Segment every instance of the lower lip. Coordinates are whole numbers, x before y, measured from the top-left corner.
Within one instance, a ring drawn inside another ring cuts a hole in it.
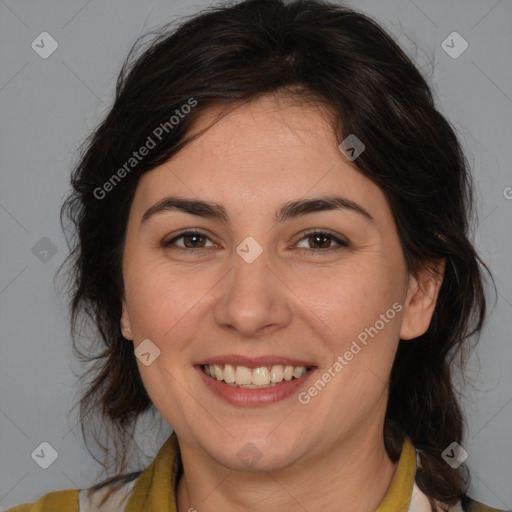
[[[206,375],[199,365],[195,367],[204,383],[216,394],[232,405],[250,407],[256,407],[274,403],[284,399],[297,392],[300,387],[304,385],[311,375],[315,372],[315,368],[310,370],[300,378],[282,382],[278,385],[267,388],[252,389],[246,388],[238,388],[212,378]]]

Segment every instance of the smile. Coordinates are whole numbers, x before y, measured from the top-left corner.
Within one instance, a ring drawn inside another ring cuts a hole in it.
[[[269,388],[285,382],[303,377],[312,367],[284,365],[263,366],[252,368],[240,365],[235,366],[230,364],[205,364],[201,366],[203,373],[215,380],[223,382],[233,387],[251,389],[256,389]]]

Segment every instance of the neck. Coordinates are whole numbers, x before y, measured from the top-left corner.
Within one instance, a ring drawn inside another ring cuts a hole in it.
[[[180,447],[184,471],[177,488],[177,512],[197,511],[202,512],[222,510],[260,512],[283,509],[292,512],[302,512],[306,510],[339,511],[342,503],[344,512],[374,512],[386,495],[397,465],[390,460],[385,450],[381,429],[374,428],[369,437],[367,429],[358,429],[351,436],[340,441],[334,448],[280,470],[257,473],[233,471],[217,464],[209,464],[197,457],[197,453],[186,446]]]

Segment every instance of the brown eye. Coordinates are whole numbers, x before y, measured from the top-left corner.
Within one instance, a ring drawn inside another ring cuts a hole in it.
[[[185,232],[175,237],[168,241],[163,243],[163,247],[168,248],[172,248],[172,247],[180,249],[200,249],[204,248],[213,247],[214,245],[208,237],[202,233],[198,232]]]
[[[322,232],[318,231],[308,233],[301,239],[297,245],[297,247],[303,250],[309,250],[309,251],[317,249],[319,251],[313,251],[316,252],[327,251],[340,249],[344,247],[348,247],[348,243],[342,240],[336,236],[328,232]]]
[[[206,238],[202,235],[196,234],[192,234],[190,235],[185,235],[182,237],[184,241],[184,246],[188,248],[193,248],[204,247]]]
[[[324,235],[312,235],[308,237],[309,245],[310,243],[311,248],[328,248],[330,245],[331,241],[331,237]]]

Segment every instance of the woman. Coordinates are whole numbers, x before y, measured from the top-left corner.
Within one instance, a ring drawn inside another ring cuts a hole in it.
[[[70,490],[47,494],[34,504],[11,509],[17,511],[124,510],[128,511],[297,510],[391,511],[492,510],[465,496],[463,420],[452,382],[453,362],[483,325],[486,305],[482,272],[487,272],[468,238],[472,188],[466,162],[451,126],[435,108],[429,88],[412,63],[385,32],[371,19],[343,7],[312,1],[253,0],[205,11],[171,32],[168,28],[136,59],[126,59],[112,110],[90,139],[73,176],[73,191],[62,210],[76,232],[70,261],[74,274],[72,309],[74,329],[83,313],[93,320],[104,345],[102,353],[92,355],[94,377],[80,401],[83,430],[93,414],[99,412],[117,443],[115,476],[87,490]],[[174,430],[150,466],[142,472],[125,474],[131,426],[153,406]]]

